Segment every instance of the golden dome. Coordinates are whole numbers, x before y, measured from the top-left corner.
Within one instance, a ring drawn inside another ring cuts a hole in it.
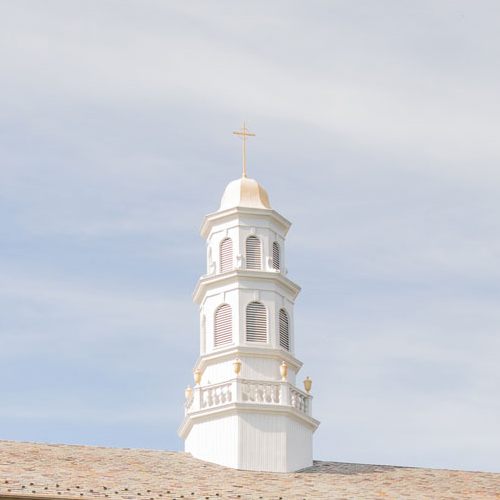
[[[271,209],[267,193],[263,187],[258,184],[255,180],[245,177],[230,182],[226,188],[221,200],[220,211],[236,207],[242,207],[266,209]]]

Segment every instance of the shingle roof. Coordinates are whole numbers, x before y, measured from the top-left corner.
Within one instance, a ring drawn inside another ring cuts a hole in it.
[[[25,498],[31,500],[38,498],[118,500],[227,499],[315,499],[434,499],[500,499],[500,474],[491,473],[325,462],[315,462],[313,467],[294,473],[266,473],[234,470],[197,460],[187,453],[176,452],[0,441],[0,497]]]

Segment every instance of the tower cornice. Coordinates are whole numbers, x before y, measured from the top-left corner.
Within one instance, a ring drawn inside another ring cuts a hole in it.
[[[200,356],[197,361],[192,371],[200,370],[202,373],[208,365],[215,359],[219,361],[228,360],[233,360],[237,356],[250,356],[264,358],[277,358],[285,361],[295,372],[299,371],[303,364],[289,352],[282,349],[271,348],[271,347],[263,349],[262,346],[256,347],[244,346],[238,345],[240,346],[229,346]]]
[[[313,431],[320,425],[320,422],[311,416],[304,413],[291,406],[270,405],[262,404],[248,404],[235,402],[217,407],[186,414],[179,428],[178,433],[181,438],[185,439],[191,429],[194,422],[201,419],[205,419],[220,414],[227,416],[232,414],[237,415],[245,412],[267,414],[275,415],[284,414],[305,425]]]
[[[283,235],[285,237],[292,223],[272,209],[265,209],[242,207],[234,207],[229,209],[223,210],[206,215],[200,228],[200,233],[202,237],[207,238],[214,223],[234,216],[244,215],[261,217],[264,219],[270,219],[278,225],[283,231]]]
[[[274,272],[254,270],[238,269],[219,274],[205,275],[200,278],[194,291],[192,297],[196,304],[200,304],[206,291],[214,285],[217,286],[234,282],[240,279],[244,279],[255,280],[256,282],[273,281],[277,283],[290,293],[293,301],[296,297],[302,288],[279,272]]]

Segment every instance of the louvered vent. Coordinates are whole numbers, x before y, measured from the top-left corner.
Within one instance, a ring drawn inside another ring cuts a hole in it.
[[[248,304],[246,311],[246,340],[249,342],[267,342],[266,310],[263,304],[256,302],[252,302]]]
[[[246,241],[246,265],[247,269],[261,269],[261,255],[260,240],[255,236],[249,236]]]
[[[273,269],[278,270],[280,270],[280,248],[278,243],[277,242],[273,242],[273,262],[272,260],[273,265]]]
[[[232,240],[229,238],[225,238],[220,245],[220,272],[223,273],[229,271],[233,269],[233,249]]]
[[[215,347],[218,347],[232,343],[232,316],[231,307],[227,304],[222,304],[217,310],[215,314],[214,343]]]
[[[283,309],[280,309],[279,314],[279,336],[280,346],[285,349],[289,351],[290,349],[289,326],[289,320],[287,312]]]

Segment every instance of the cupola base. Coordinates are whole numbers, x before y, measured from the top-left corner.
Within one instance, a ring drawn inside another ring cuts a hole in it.
[[[284,412],[275,412],[236,411],[223,414],[207,415],[195,420],[185,440],[185,451],[191,453],[195,458],[233,468],[254,471],[279,472],[291,472],[312,466],[312,435],[316,426],[302,420],[292,413]]]

